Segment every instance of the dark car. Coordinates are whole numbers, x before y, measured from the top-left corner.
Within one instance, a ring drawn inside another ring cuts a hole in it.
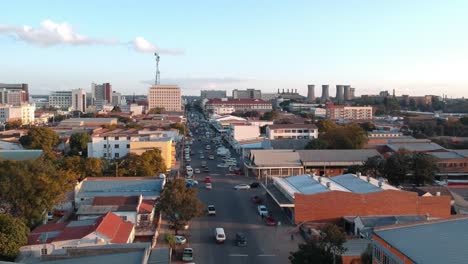
[[[260,186],[259,182],[254,182],[250,184],[250,187],[253,188],[258,188]]]
[[[251,199],[252,202],[256,204],[260,204],[262,203],[262,199],[258,196],[253,196]]]
[[[243,233],[238,232],[237,234],[236,232],[236,245],[240,247],[244,247],[247,246],[247,240],[245,234]]]

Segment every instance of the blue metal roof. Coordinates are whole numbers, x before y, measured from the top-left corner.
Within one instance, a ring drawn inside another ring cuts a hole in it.
[[[143,194],[141,195],[146,196],[159,196],[162,190],[163,186],[162,187],[163,180],[155,178],[155,179],[122,180],[101,180],[103,181],[96,180],[84,181],[82,186],[80,190],[77,194],[78,197],[83,197],[108,196],[131,196]]]
[[[467,263],[468,257],[468,250],[466,250],[466,244],[468,240],[468,218],[462,219],[454,219],[441,222],[425,223],[403,227],[398,227],[375,231],[378,236],[416,263],[433,264],[445,263],[458,264],[463,264]]]
[[[330,177],[329,179],[354,193],[364,193],[377,192],[382,191],[382,189],[359,178],[351,174],[345,174],[340,176]]]
[[[299,176],[295,176],[284,178],[286,182],[303,194],[315,194],[329,191],[327,188],[314,179],[309,175],[297,175]]]

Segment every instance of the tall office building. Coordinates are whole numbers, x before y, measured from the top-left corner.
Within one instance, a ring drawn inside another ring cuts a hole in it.
[[[148,99],[148,109],[159,108],[163,108],[167,111],[182,111],[181,96],[181,92],[180,88],[176,85],[155,85],[149,88]]]
[[[72,91],[53,91],[49,96],[49,106],[65,110],[69,110],[67,109],[72,106]]]
[[[232,98],[235,99],[261,99],[261,90],[251,89],[242,90],[234,89],[232,92]]]
[[[329,99],[329,85],[322,85],[322,90],[321,101],[324,102],[328,101]]]
[[[85,111],[87,107],[87,99],[85,90],[81,88],[77,89],[72,90],[72,109],[76,111],[78,111],[85,112]]]
[[[108,83],[98,84],[92,83],[92,87],[93,101],[101,101],[105,103],[112,103],[112,86]]]
[[[19,105],[30,102],[29,101],[29,95],[28,84],[8,84],[0,83],[0,103],[14,105]],[[8,97],[10,97],[12,102],[8,102]]]
[[[339,102],[343,102],[344,100],[344,86],[342,85],[336,85],[336,97],[335,99]]]
[[[308,85],[308,89],[307,100],[309,102],[314,102],[315,100],[315,85]]]

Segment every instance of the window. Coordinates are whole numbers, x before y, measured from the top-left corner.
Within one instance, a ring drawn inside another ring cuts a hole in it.
[[[129,136],[127,136],[127,140],[131,140],[131,137]]]
[[[127,216],[120,216],[120,217],[123,221],[127,221]]]
[[[107,144],[104,144],[104,148],[107,148]]]
[[[41,251],[41,255],[47,255],[48,254],[47,249],[48,248],[42,248]]]
[[[118,149],[119,148],[119,144],[115,144],[114,147],[114,148]]]
[[[103,157],[106,157],[107,155],[107,153],[105,153],[104,152]]]
[[[131,148],[130,147],[130,144],[127,144],[127,149]]]
[[[107,140],[107,136],[104,136],[104,140]]]
[[[119,137],[117,136],[116,135],[115,140],[119,140]]]
[[[141,214],[140,220],[143,221],[147,221],[148,219],[148,215],[147,214],[143,214],[142,216]]]
[[[114,156],[115,158],[119,158],[119,153],[115,153]]]

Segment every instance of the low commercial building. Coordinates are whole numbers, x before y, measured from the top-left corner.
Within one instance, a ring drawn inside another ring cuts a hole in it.
[[[333,105],[329,105],[327,108],[327,118],[334,120],[372,120],[373,116],[373,108],[370,106],[353,106]]]
[[[446,196],[440,196],[432,197],[420,196],[416,193],[403,191],[382,181],[369,177],[351,174],[345,174],[333,177],[324,177],[312,175],[300,175],[289,177],[273,177],[271,182],[266,184],[266,191],[278,206],[282,208],[294,223],[299,224],[307,222],[323,223],[328,222],[338,222],[345,216],[377,216],[400,215],[418,215],[436,218],[450,218],[451,198]]]
[[[55,108],[64,110],[68,110],[72,105],[72,91],[53,91],[49,96],[49,106]]]
[[[71,119],[66,119],[60,122],[59,127],[95,127],[106,126],[117,125],[119,119],[115,118],[69,118]]]
[[[300,158],[299,153],[292,150],[259,150],[251,149],[248,159],[244,160],[245,176],[254,176],[260,179],[264,179],[268,176],[278,176],[285,177],[305,173]]]
[[[234,99],[223,98],[219,99],[211,99],[206,102],[205,107],[205,111],[214,113],[221,111],[217,109],[222,109],[233,108],[235,112],[245,112],[249,111],[266,112],[272,110],[272,104],[263,100],[259,99]]]
[[[110,212],[96,219],[74,221],[62,223],[46,224],[35,228],[28,236],[28,243],[20,249],[21,253],[25,255],[32,255],[36,257],[50,254],[57,250],[61,250],[66,248],[92,246],[121,243],[132,243],[135,237],[135,229],[134,224],[125,221],[113,213]]]
[[[403,225],[398,225],[383,227],[375,229],[372,237],[373,249],[373,263],[400,263],[411,264],[415,263],[436,264],[440,263],[463,264],[467,262],[468,254],[466,248],[466,239],[468,236],[468,217],[462,217],[460,218],[445,219],[426,222],[421,222]]]
[[[266,134],[267,138],[272,140],[281,139],[313,139],[318,138],[318,129],[315,125],[311,124],[276,124],[267,126],[266,130]]]
[[[137,129],[120,129],[110,130],[104,129],[98,132],[97,132],[92,135],[92,141],[88,143],[88,157],[111,159],[117,159],[122,158],[131,153],[139,155],[147,151],[155,148],[160,150],[168,171],[175,162],[175,145],[171,137],[165,136],[162,134],[140,134]]]

